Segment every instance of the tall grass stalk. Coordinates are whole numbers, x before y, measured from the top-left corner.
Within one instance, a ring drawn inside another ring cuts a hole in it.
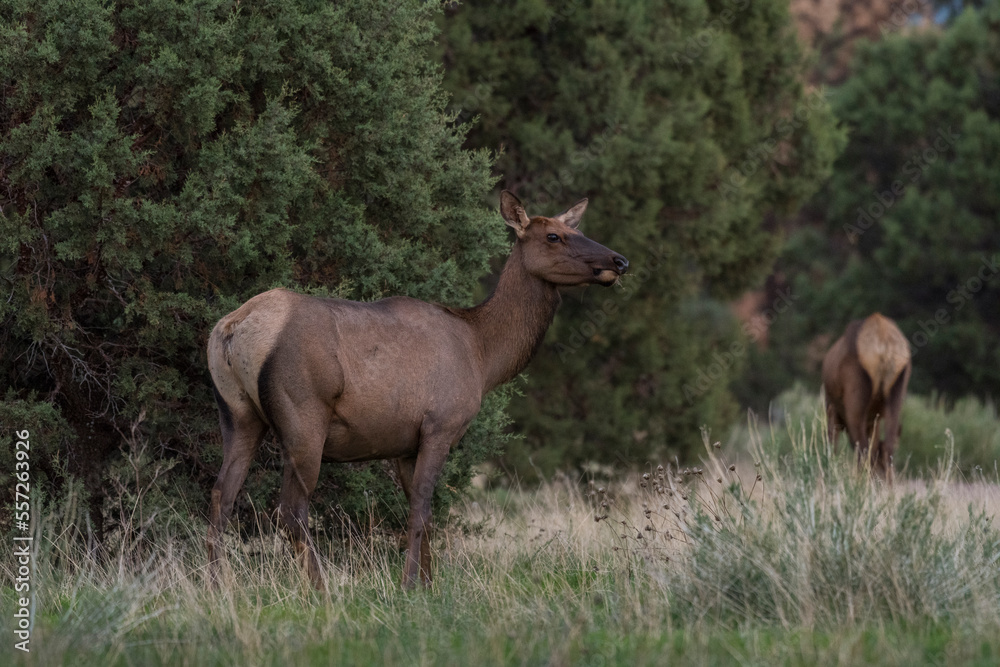
[[[661,463],[600,486],[560,475],[537,489],[482,492],[466,501],[454,522],[434,537],[436,576],[433,590],[404,593],[398,587],[402,557],[397,536],[374,529],[339,539],[318,535],[329,583],[325,591],[313,591],[280,535],[264,523],[260,538],[244,541],[230,532],[222,584],[212,588],[205,574],[204,520],[180,501],[164,508],[148,501],[142,512],[126,509],[105,551],[93,551],[77,529],[82,515],[74,493],[35,519],[35,623],[29,656],[0,646],[4,663],[53,665],[260,664],[660,664],[674,658],[688,663],[893,664],[997,662],[1000,650],[1000,535],[993,525],[1000,503],[1000,487],[981,480],[971,485],[956,475],[951,456],[924,480],[899,478],[892,488],[858,469],[850,457],[835,454],[819,421],[795,427],[790,450],[751,427],[749,445],[743,452],[705,437],[705,453],[697,463]],[[3,636],[10,638],[14,596],[8,587],[1,595]],[[2,560],[3,576],[11,577],[11,559]]]

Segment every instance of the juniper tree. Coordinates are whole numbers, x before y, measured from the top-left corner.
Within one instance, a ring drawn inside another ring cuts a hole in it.
[[[214,321],[253,294],[278,285],[365,300],[396,293],[467,306],[492,257],[504,250],[504,227],[482,198],[494,181],[487,153],[462,149],[463,129],[450,123],[438,65],[427,57],[438,9],[428,3],[364,0],[333,3],[304,0],[233,2],[4,0],[0,4],[0,323],[0,420],[7,426],[31,425],[38,461],[59,481],[65,463],[96,491],[92,515],[100,521],[102,474],[119,451],[143,451],[154,461],[171,460],[174,489],[188,489],[190,506],[201,508],[220,460],[217,418],[205,364],[204,344]],[[326,467],[318,493],[333,514],[332,501],[357,509],[393,486],[377,469]],[[473,462],[495,451],[504,421],[501,395],[488,405],[453,461],[447,488],[462,488]],[[247,484],[277,488],[274,472],[262,467]]]

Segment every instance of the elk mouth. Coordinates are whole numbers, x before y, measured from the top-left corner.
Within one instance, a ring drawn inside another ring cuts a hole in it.
[[[611,286],[618,282],[621,274],[617,270],[609,269],[593,268],[593,274],[596,282],[601,285],[607,287]]]
[[[607,287],[615,284],[619,282],[620,277],[628,271],[629,263],[625,257],[616,253],[612,253],[611,261],[614,268],[593,268],[593,274],[596,282]]]

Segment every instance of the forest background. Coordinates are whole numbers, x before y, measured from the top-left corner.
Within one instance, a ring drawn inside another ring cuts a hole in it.
[[[437,505],[443,511],[487,460],[519,480],[641,466],[651,461],[693,457],[702,443],[699,428],[729,430],[747,407],[764,414],[796,380],[815,388],[821,354],[849,320],[877,309],[898,321],[915,351],[912,391],[945,410],[964,400],[992,412],[1000,367],[1000,3],[941,2],[630,1],[490,2],[448,5],[352,0],[345,2],[81,2],[2,0],[0,12],[0,438],[10,441],[15,427],[32,431],[34,488],[55,499],[81,479],[90,501],[80,529],[91,540],[117,528],[104,520],[142,489],[156,489],[147,506],[184,496],[197,515],[221,462],[220,438],[203,351],[212,324],[247,298],[274,285],[366,301],[398,293],[460,306],[485,298],[511,239],[495,212],[499,189],[515,191],[533,214],[553,214],[589,196],[584,232],[630,258],[633,269],[616,291],[571,290],[526,378],[493,395],[448,464]],[[324,526],[401,520],[402,494],[386,465],[324,466],[312,511]],[[251,474],[237,512],[274,507],[281,455],[270,441]],[[1,448],[0,470],[14,471],[12,448]]]

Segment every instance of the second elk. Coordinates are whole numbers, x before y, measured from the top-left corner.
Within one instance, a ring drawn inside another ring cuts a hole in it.
[[[851,445],[856,449],[860,465],[870,459],[873,471],[892,482],[893,462],[901,431],[901,412],[912,368],[908,341],[893,321],[879,313],[875,313],[862,320],[855,320],[848,325],[845,332],[833,345],[824,358],[822,372],[830,440],[835,444],[841,430],[846,430]],[[884,437],[878,437],[877,428],[881,424],[884,429]]]

